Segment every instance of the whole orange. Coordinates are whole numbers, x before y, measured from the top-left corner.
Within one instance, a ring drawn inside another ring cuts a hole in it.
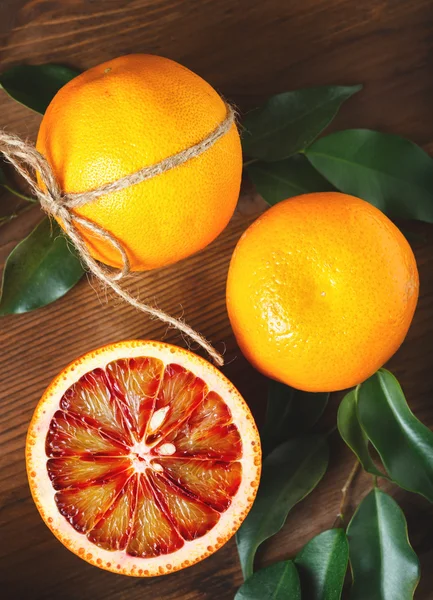
[[[88,191],[154,164],[205,139],[226,117],[226,105],[214,89],[203,79],[186,68],[166,58],[138,54],[120,57],[90,69],[66,84],[55,96],[43,117],[37,141],[37,148],[48,160],[63,191],[69,193]],[[121,241],[128,254],[133,270],[146,270],[173,263],[204,248],[225,228],[233,213],[238,199],[242,167],[241,147],[237,129],[234,124],[231,129],[202,154],[167,172],[118,192],[106,195],[75,210],[80,215],[103,227]],[[121,265],[119,256],[109,243],[80,228],[93,257],[116,268]]]
[[[392,356],[405,338],[416,307],[419,284],[416,262],[411,248],[398,228],[379,210],[363,200],[336,192],[307,194],[286,200],[268,210],[253,223],[239,240],[231,261],[227,285],[227,304],[230,320],[239,345],[247,359],[259,370],[269,377],[306,391],[333,391],[347,388],[360,383],[370,376]]]

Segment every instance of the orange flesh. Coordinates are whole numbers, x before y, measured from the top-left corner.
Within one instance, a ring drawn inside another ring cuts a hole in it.
[[[242,445],[240,435],[222,398],[191,372],[175,364],[164,366],[159,359],[145,357],[115,360],[104,369],[98,368],[88,373],[68,389],[61,399],[59,408],[51,421],[46,440],[47,470],[53,486],[58,509],[68,522],[93,543],[107,550],[122,550],[132,556],[147,558],[175,552],[188,541],[202,536],[215,526],[221,515],[229,506],[240,485],[242,477]]]

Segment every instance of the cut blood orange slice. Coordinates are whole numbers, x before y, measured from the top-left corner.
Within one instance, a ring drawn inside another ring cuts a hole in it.
[[[36,408],[27,436],[26,457],[31,492],[43,520],[65,546],[92,564],[114,572],[136,576],[159,575],[189,566],[213,553],[235,533],[252,505],[259,481],[261,456],[259,436],[249,409],[235,388],[217,369],[191,352],[159,342],[147,341],[130,341],[115,344],[93,351],[72,363],[51,383]]]

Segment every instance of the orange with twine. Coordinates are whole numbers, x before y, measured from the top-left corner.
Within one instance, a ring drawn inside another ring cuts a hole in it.
[[[36,149],[15,136],[0,132],[0,151],[26,180],[46,213],[56,218],[77,248],[83,262],[91,272],[133,306],[179,329],[207,350],[217,364],[224,364],[221,355],[199,334],[183,322],[136,300],[116,282],[129,273],[168,265],[201,250],[218,236],[231,218],[238,199],[242,168],[242,155],[234,112],[208,83],[187,69],[168,59],[150,55],[128,55],[105,63],[89,70],[71,81],[58,92],[48,108],[40,126]],[[36,180],[30,170],[38,174]]]

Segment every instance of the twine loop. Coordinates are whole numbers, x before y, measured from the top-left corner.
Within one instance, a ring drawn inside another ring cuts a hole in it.
[[[104,195],[119,191],[157,176],[201,155],[229,131],[235,120],[234,110],[226,103],[226,117],[207,137],[196,144],[152,165],[144,167],[136,172],[95,189],[80,193],[68,194],[63,193],[50,165],[43,155],[37,151],[35,147],[16,136],[0,130],[0,152],[25,180],[36,197],[45,213],[61,221],[64,229],[76,248],[82,262],[99,280],[114,290],[117,295],[136,308],[178,329],[207,351],[216,364],[220,366],[224,364],[223,358],[203,336],[188,325],[183,320],[177,319],[160,310],[139,301],[122,288],[118,282],[130,273],[130,262],[123,244],[112,234],[90,220],[77,214],[72,210],[95,200]],[[122,265],[120,269],[112,269],[95,260],[91,255],[77,224],[90,233],[105,240],[118,252]],[[44,190],[40,187],[36,178],[36,172],[44,185]]]

